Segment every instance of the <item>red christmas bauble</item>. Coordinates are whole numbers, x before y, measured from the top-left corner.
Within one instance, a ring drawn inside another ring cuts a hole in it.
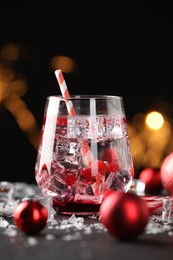
[[[161,179],[163,186],[168,193],[168,194],[172,196],[173,192],[173,152],[172,152],[166,156],[163,161],[161,167]]]
[[[16,206],[16,207],[13,214],[13,218],[16,225],[21,231],[27,234],[35,234],[41,231],[45,226],[47,222],[48,216],[48,212],[47,210],[40,202],[32,200],[26,200],[21,202]]]
[[[125,193],[120,191],[116,191],[108,194],[107,195],[102,202],[100,209],[101,221],[111,234],[117,238],[122,240],[126,240],[133,239],[143,232],[148,221],[149,215],[149,210],[146,202],[140,197],[134,193],[129,192]]]
[[[163,188],[163,187],[161,179],[160,169],[158,168],[144,168],[139,174],[139,179],[145,183],[145,189],[146,193],[159,193]]]

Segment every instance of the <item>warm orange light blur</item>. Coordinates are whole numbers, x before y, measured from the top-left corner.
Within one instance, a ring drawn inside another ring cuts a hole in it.
[[[71,57],[61,56],[54,56],[50,61],[50,65],[51,69],[56,70],[56,69],[60,69],[64,72],[67,73],[71,73],[75,71],[77,67],[77,64],[74,59],[70,58]]]
[[[19,50],[17,45],[16,44],[8,43],[10,44],[5,45],[2,50],[1,53],[1,55],[4,60],[15,61],[16,61],[19,55]]]
[[[11,94],[3,103],[4,106],[9,110],[16,120],[16,121],[21,129],[27,136],[32,145],[37,149],[38,149],[39,140],[40,136],[40,130],[37,124],[33,115],[27,107],[25,103],[15,94]]]
[[[28,88],[25,80],[21,79],[17,79],[13,81],[12,81],[10,85],[10,89],[11,93],[14,93],[21,97],[25,95],[27,91]]]
[[[164,119],[161,113],[160,113],[156,111],[152,111],[154,112],[150,112],[146,117],[146,122],[147,126],[151,129],[156,130],[160,129],[163,125],[164,123]]]
[[[24,133],[25,133],[28,138],[30,143],[38,150],[38,146],[40,135],[40,130],[34,117],[34,116],[20,97],[25,95],[28,89],[26,81],[22,75],[17,75],[13,69],[13,63],[17,61],[20,53],[20,49],[18,45],[9,43],[10,44],[5,45],[0,52],[0,104],[4,106],[14,117],[16,120],[16,122]]]
[[[165,155],[166,154],[173,150],[172,125],[171,121],[167,119],[163,118],[161,114],[155,111],[151,112],[153,113],[143,114],[139,113],[134,116],[131,123],[128,123],[128,131],[130,140],[130,144],[134,163],[135,171],[135,175],[142,168],[148,167],[152,167],[156,168],[160,167],[160,166]]]

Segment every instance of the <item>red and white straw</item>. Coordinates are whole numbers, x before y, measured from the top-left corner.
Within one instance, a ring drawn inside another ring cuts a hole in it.
[[[71,116],[75,116],[76,114],[76,112],[73,105],[72,101],[69,99],[71,98],[63,75],[61,70],[56,70],[55,73],[56,78],[58,82],[62,96],[66,99],[66,103],[69,115]],[[90,161],[93,160],[93,157],[87,142],[85,141],[83,141],[82,150],[82,154],[84,158],[85,163],[88,165],[92,162]]]
[[[66,103],[68,112],[70,116],[75,116],[76,114],[74,107],[71,100],[67,100],[70,99],[70,95],[68,90],[67,85],[65,81],[64,77],[61,70],[56,70],[55,73],[60,89],[63,97],[66,98]]]

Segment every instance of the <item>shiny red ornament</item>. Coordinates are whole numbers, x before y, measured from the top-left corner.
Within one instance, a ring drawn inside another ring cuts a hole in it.
[[[13,218],[15,223],[18,228],[18,229],[27,234],[33,235],[41,231],[46,225],[48,217],[48,212],[47,210],[40,202],[32,200],[26,200],[21,202],[16,206],[16,207],[13,214]]]
[[[100,207],[100,211],[101,221],[103,224],[113,236],[121,240],[128,240],[133,239],[143,232],[148,222],[149,214],[149,209],[145,200],[140,197],[134,193],[129,192],[125,193],[120,191],[111,192],[106,195]]]
[[[160,169],[159,168],[155,168],[149,167],[151,168],[146,168],[142,170],[139,174],[139,180],[143,181],[145,184],[145,192],[148,193],[152,194],[155,193],[160,193],[163,188],[162,182],[161,179]]]
[[[168,193],[171,197],[173,194],[173,152],[172,152],[166,156],[163,161],[161,167],[160,172],[161,170],[161,180],[164,188]]]
[[[111,189],[110,189],[106,191],[103,196],[103,200],[108,196],[113,193],[115,193],[115,191]]]

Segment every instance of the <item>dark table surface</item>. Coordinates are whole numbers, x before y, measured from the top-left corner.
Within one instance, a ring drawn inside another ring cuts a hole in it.
[[[12,218],[5,218],[11,224],[4,228],[0,227],[0,250],[1,254],[0,259],[26,259],[61,259],[59,260],[69,259],[73,260],[84,259],[120,259],[124,260],[131,259],[141,259],[139,260],[148,259],[164,259],[166,260],[173,259],[173,227],[171,224],[167,225],[163,225],[162,223],[153,221],[149,222],[144,232],[138,236],[135,240],[127,241],[121,241],[114,237],[103,227],[98,218],[84,217],[83,222],[71,223],[69,221],[70,217],[63,217],[55,214],[54,220],[48,222],[45,228],[41,230],[41,232],[35,235],[27,235],[20,231],[15,225]]]

